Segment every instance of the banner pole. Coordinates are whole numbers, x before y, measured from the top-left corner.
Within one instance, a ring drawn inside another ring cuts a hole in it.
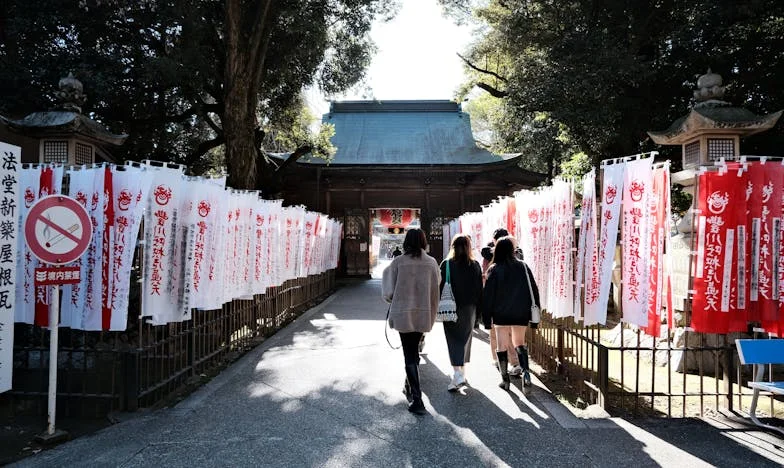
[[[59,286],[53,286],[49,310],[50,343],[49,362],[49,377],[48,400],[48,420],[47,435],[52,436],[55,432],[56,410],[57,374],[58,341],[59,321]]]
[[[48,412],[47,430],[44,433],[37,436],[36,440],[41,443],[46,444],[53,444],[67,439],[69,434],[65,431],[56,429],[56,410],[58,347],[59,317],[59,285],[54,285],[52,291],[49,309],[50,343],[49,362]]]

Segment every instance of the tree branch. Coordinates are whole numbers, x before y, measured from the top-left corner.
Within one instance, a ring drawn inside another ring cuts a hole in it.
[[[504,82],[505,83],[509,81],[502,76],[497,73],[490,70],[480,68],[472,63],[467,59],[459,53],[455,54],[469,67],[474,70],[484,74],[490,75]]]
[[[202,142],[195,150],[186,157],[186,164],[190,166],[191,165],[205,154],[212,149],[217,147],[225,143],[225,140],[222,134],[214,139]]]
[[[484,90],[491,95],[498,98],[504,98],[508,97],[508,92],[502,90],[498,90],[498,89],[488,84],[481,82],[479,82],[474,85]]]
[[[295,149],[295,150],[275,171],[275,173],[282,173],[283,170],[295,162],[299,159],[306,154],[310,153],[313,149],[311,145],[304,145]]]

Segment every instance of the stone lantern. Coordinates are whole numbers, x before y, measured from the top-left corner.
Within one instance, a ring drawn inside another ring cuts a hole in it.
[[[722,85],[722,77],[709,69],[707,73],[699,77],[697,83],[698,89],[694,91],[695,104],[688,114],[676,120],[668,129],[658,132],[647,132],[655,143],[662,145],[682,145],[683,170],[691,170],[721,160],[730,161],[740,156],[739,139],[773,128],[783,111],[763,116],[759,116],[746,109],[734,106],[723,100],[726,87]]]
[[[128,136],[111,133],[99,123],[82,114],[81,107],[86,100],[82,84],[71,73],[59,81],[59,91],[54,93],[58,103],[54,110],[31,113],[19,121],[1,117],[0,120],[10,132],[2,136],[4,140],[22,147],[22,161],[29,163],[57,163],[67,165],[79,165],[105,161],[114,161],[109,151],[110,147],[122,145]]]

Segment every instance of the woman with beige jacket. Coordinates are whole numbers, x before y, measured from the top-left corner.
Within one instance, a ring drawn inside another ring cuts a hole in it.
[[[427,414],[422,400],[418,369],[419,358],[418,345],[423,334],[431,330],[435,320],[438,307],[440,275],[438,262],[426,253],[427,243],[424,231],[412,227],[406,234],[403,245],[403,255],[397,256],[383,272],[382,287],[382,295],[385,301],[391,304],[388,320],[390,328],[399,331],[405,362],[406,381],[404,390],[409,401],[408,411],[417,414]]]

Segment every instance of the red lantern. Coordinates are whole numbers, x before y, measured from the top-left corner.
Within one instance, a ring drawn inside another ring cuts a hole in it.
[[[414,218],[414,210],[410,209],[379,209],[377,212],[377,216],[380,222],[384,227],[390,228],[406,228]]]

